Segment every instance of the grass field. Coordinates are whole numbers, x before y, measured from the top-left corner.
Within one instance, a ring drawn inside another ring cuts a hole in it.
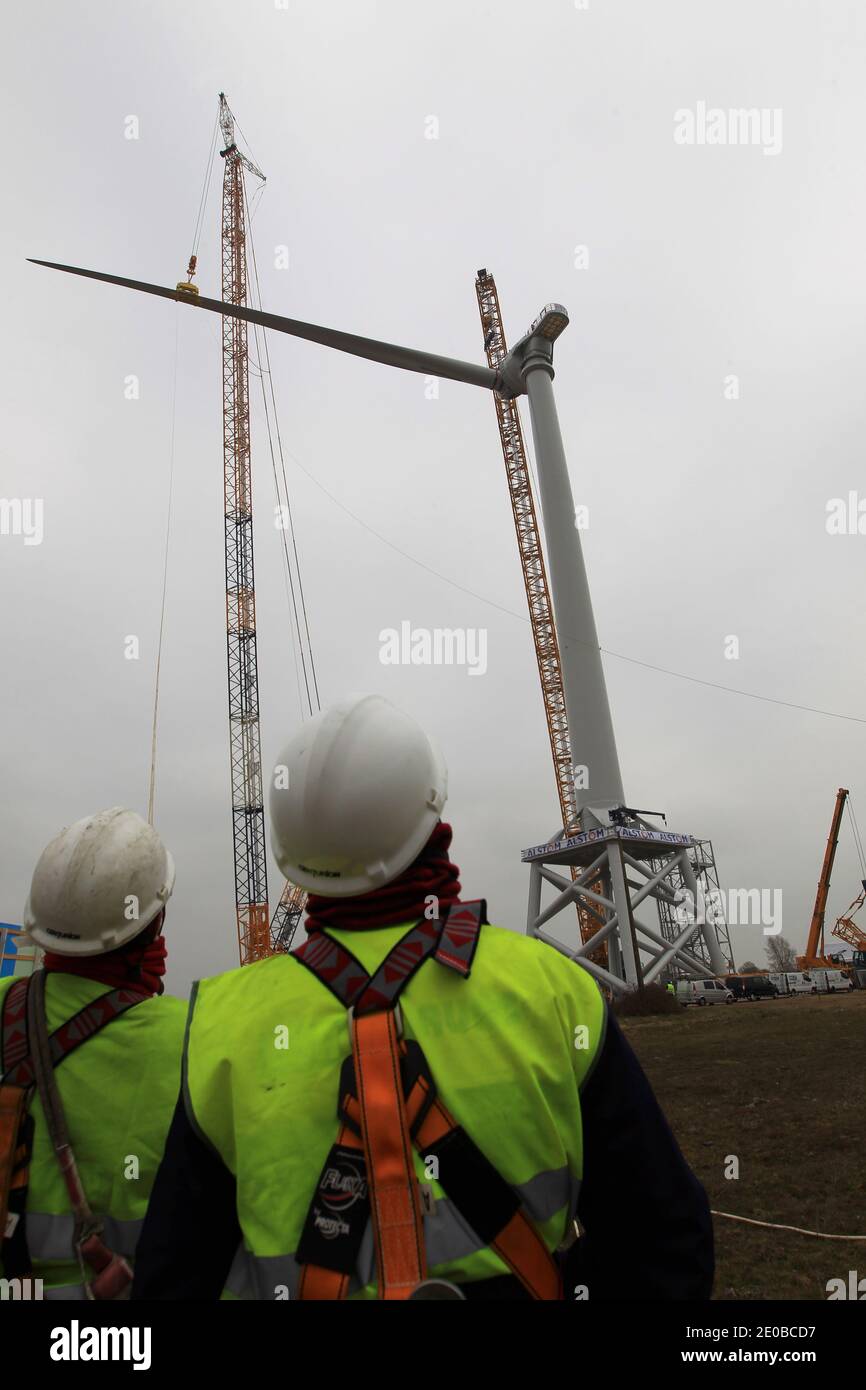
[[[866,991],[842,996],[805,996],[682,1010],[676,1015],[622,1020],[622,1026],[652,1083],[686,1158],[705,1186],[713,1210],[835,1234],[866,1234]],[[855,1269],[866,1278],[866,1242],[825,1241],[788,1232],[752,1227],[715,1217],[716,1255],[715,1299],[827,1299],[826,1281]],[[739,1158],[739,1179],[724,1178],[728,1155]]]

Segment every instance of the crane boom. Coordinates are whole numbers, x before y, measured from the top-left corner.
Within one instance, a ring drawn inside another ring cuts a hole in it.
[[[222,323],[224,492],[225,500],[225,558],[229,718],[233,839],[237,925],[240,960],[242,965],[270,955],[269,913],[260,738],[255,602],[247,323],[224,314]],[[227,304],[246,305],[247,283],[244,170],[263,178],[261,172],[238,151],[234,137],[234,120],[224,94],[220,94],[219,116],[225,147],[220,153],[224,161],[222,201],[222,298]]]
[[[805,962],[806,967],[820,959],[824,959],[824,932],[825,916],[830,884],[830,880],[838,843],[838,836],[848,790],[840,787],[837,792],[832,820],[818,884],[805,953],[798,961],[799,969],[801,960]]]
[[[580,830],[580,817],[575,785],[559,648],[543,550],[517,401],[493,393],[535,649],[564,832],[567,836]],[[484,268],[477,273],[475,285],[484,338],[484,348],[489,367],[497,371],[508,353],[496,286],[492,275]],[[577,904],[582,940],[586,940],[604,919],[596,917],[583,902]],[[572,879],[577,874],[572,866]]]

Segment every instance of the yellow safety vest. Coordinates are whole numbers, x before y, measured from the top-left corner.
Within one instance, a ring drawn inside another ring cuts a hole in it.
[[[93,1212],[105,1219],[104,1241],[112,1250],[132,1260],[179,1090],[186,1004],[166,995],[144,999],[72,1051],[56,1068],[56,1077],[82,1182]],[[73,1218],[61,1173],[51,1145],[38,1094],[34,1094],[29,1107],[35,1126],[26,1209],[26,1234],[34,1277],[43,1281],[44,1298],[79,1299],[86,1297],[73,1247]],[[101,982],[51,971],[46,981],[46,1009],[49,1034],[110,987]],[[0,1007],[7,991],[15,981],[0,980]]]
[[[591,1071],[603,1039],[607,1009],[592,976],[560,953],[535,939],[488,925],[482,929],[470,980],[427,964],[413,975],[400,997],[405,1037],[419,1041],[444,1104],[519,1197],[551,1251],[570,1234],[582,1172],[581,1089]],[[340,1066],[350,1050],[346,1008],[310,972],[290,957],[280,956],[194,985],[183,1065],[185,1104],[192,1127],[215,1149],[236,1179],[238,1216],[248,1254],[249,1296],[264,1299],[295,1297],[301,1268],[294,1256],[317,1180],[336,1135],[336,1100]],[[416,1153],[415,1173],[429,1195],[423,1220],[429,1276],[461,1283],[508,1274],[507,1266],[470,1229]],[[350,951],[370,975],[412,924],[360,931],[328,930],[328,935]],[[375,1298],[372,1238],[363,1244],[352,1297]]]

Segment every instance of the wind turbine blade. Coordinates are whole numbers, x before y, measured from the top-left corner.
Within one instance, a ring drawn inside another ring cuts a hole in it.
[[[173,300],[223,315],[230,316],[359,357],[414,372],[453,380],[494,390],[498,374],[491,368],[356,335],[325,327],[203,297],[180,293],[172,289],[109,274],[46,261],[29,258],[32,263]]]

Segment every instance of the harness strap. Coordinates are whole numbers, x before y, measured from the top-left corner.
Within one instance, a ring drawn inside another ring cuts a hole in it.
[[[443,924],[438,920],[423,919],[399,940],[360,993],[356,997],[353,1007],[355,1018],[374,1010],[388,1010],[394,1007],[403,989],[427,958],[436,950]]]
[[[432,1154],[439,1158],[439,1180],[449,1198],[483,1241],[492,1248],[520,1281],[534,1300],[559,1300],[563,1296],[560,1272],[541,1236],[523,1210],[517,1195],[438,1098],[434,1099],[417,1129],[415,1141],[419,1151],[425,1158]],[[421,1093],[419,1109],[424,1100],[425,1078],[419,1077],[416,1089]]]
[[[465,978],[469,977],[482,923],[487,920],[486,899],[454,904],[442,919],[422,919],[401,938],[371,978],[361,963],[346,947],[322,930],[315,932],[290,954],[304,966],[347,1008],[354,1007],[357,1014],[372,1008],[386,1008],[395,1003],[400,993],[423,962],[433,952],[438,963],[458,972]]]
[[[4,1082],[9,1080],[9,1073],[22,1059],[26,1059],[30,1051],[27,1024],[27,1011],[26,1006],[29,982],[29,978],[23,978],[13,982],[4,997],[2,1016],[2,1036],[0,1036],[0,1064],[6,1074],[0,1078]]]
[[[18,1139],[25,1113],[26,1093],[20,1088],[2,1085],[0,1089],[0,1239],[5,1239],[9,1212],[9,1200],[16,1168],[20,1165],[19,1143]]]
[[[53,1089],[62,1116],[62,1107],[53,1080],[54,1069],[80,1045],[126,1011],[148,997],[146,993],[126,988],[111,990],[91,1001],[48,1036],[44,1024],[44,970],[13,983],[5,994],[0,1022],[0,1068],[5,1069],[0,1079],[0,1240],[3,1244],[3,1260],[6,1273],[13,1276],[30,1272],[30,1259],[24,1230],[33,1136],[33,1119],[27,1110],[38,1081],[37,1047],[48,1086]],[[52,1098],[45,1094],[42,1098],[48,1128],[53,1131]],[[90,1263],[99,1271],[102,1251],[97,1249]],[[63,1175],[72,1200],[72,1171]],[[37,1016],[40,1024],[33,1029],[30,1025]],[[74,1156],[69,1148],[74,1170]],[[34,1015],[34,1004],[40,1012]]]
[[[50,1035],[48,1042],[51,1064],[54,1069],[83,1043],[116,1018],[148,997],[146,993],[128,988],[117,988],[108,991],[84,1006]],[[5,1085],[13,1085],[27,1089],[34,1086],[36,1079],[27,1023],[27,998],[30,979],[22,979],[9,988],[5,997],[2,1020],[2,1051],[0,1063],[6,1069],[0,1080]]]
[[[362,1136],[362,1115],[356,1092],[355,1061],[353,1052],[345,1060],[341,1069],[338,1108],[341,1125],[336,1142],[331,1147],[319,1177],[297,1250],[297,1258],[301,1266],[299,1295],[302,1300],[340,1300],[347,1297],[370,1214],[368,1164]],[[403,1095],[410,1095],[423,1063],[423,1056],[417,1042],[399,1043],[401,1086]],[[413,1102],[413,1116],[417,1118],[423,1107]]]
[[[562,1299],[561,1273],[541,1237],[522,1208],[518,1196],[437,1097],[434,1085],[417,1043],[413,1045],[423,1065],[415,1070],[406,1101],[406,1114],[414,1144],[424,1160],[433,1155],[440,1159],[438,1179],[450,1200],[480,1238],[493,1248],[533,1299],[548,1301]],[[346,1119],[351,1123],[359,1121],[358,1102],[352,1095],[344,1100]]]
[[[301,1299],[346,1299],[368,1216],[372,1216],[380,1299],[405,1299],[427,1276],[420,1197],[411,1152],[412,1142],[423,1156],[445,1158],[440,1181],[450,1200],[483,1241],[495,1251],[533,1299],[555,1300],[563,1297],[559,1269],[515,1193],[437,1097],[434,1083],[419,1045],[398,1038],[396,1006],[402,989],[429,956],[465,978],[470,974],[482,924],[486,919],[486,903],[481,900],[454,906],[443,921],[420,921],[398,942],[371,978],[346,948],[319,931],[293,954],[351,1010],[352,1052],[341,1072],[339,1113],[342,1125],[320,1176],[298,1248]]]
[[[396,1016],[392,1009],[352,1017],[353,1053],[376,1252],[379,1298],[383,1300],[406,1299],[426,1277],[426,1258],[421,1210],[401,1080]]]
[[[487,921],[486,900],[482,899],[454,905],[446,917],[435,955],[437,962],[456,971],[465,978],[469,977],[479,938],[482,923]]]
[[[308,969],[347,1008],[352,1006],[356,997],[369,981],[369,977],[364,967],[346,948],[322,931],[318,931],[309,937],[290,954]]]

